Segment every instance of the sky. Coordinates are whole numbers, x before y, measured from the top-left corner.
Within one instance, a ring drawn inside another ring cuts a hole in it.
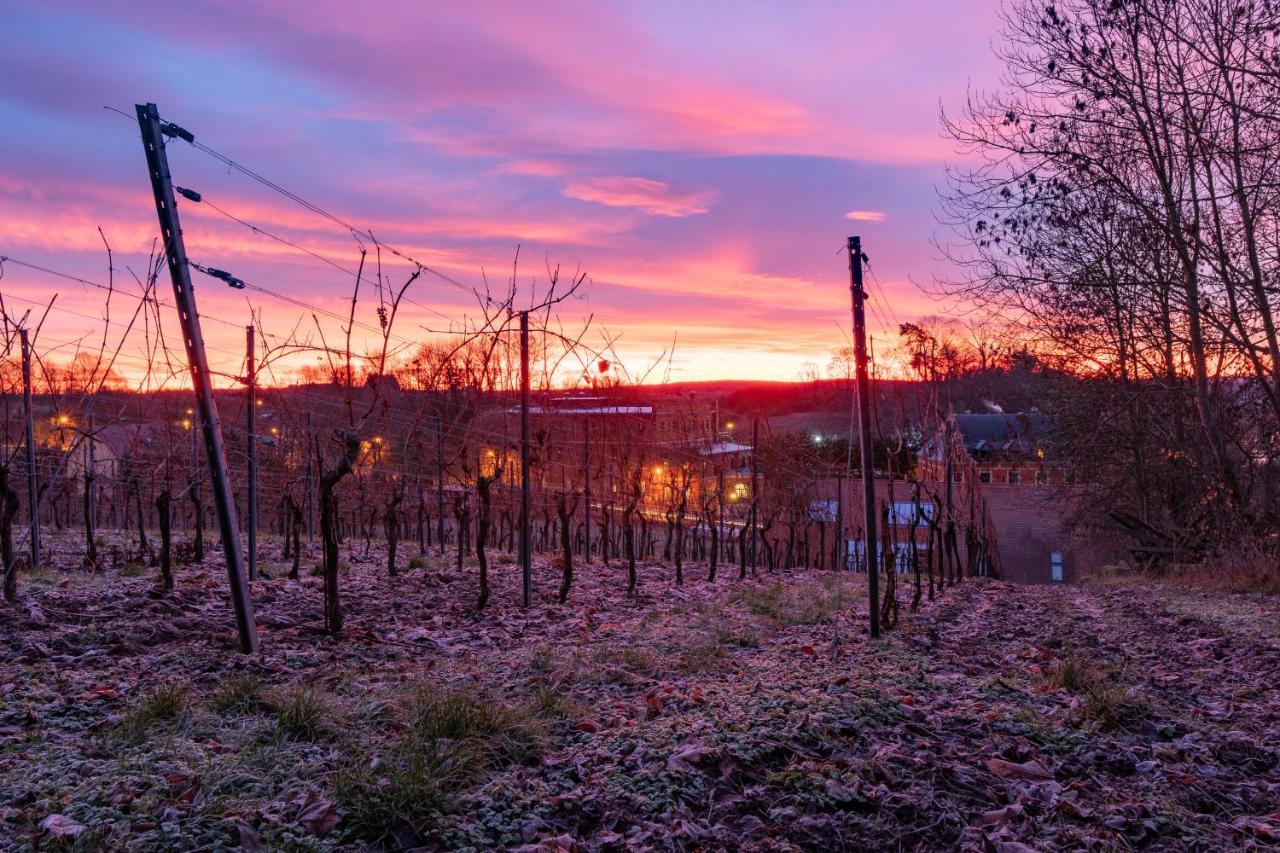
[[[996,0],[875,2],[670,0],[571,2],[302,2],[0,1],[5,34],[0,77],[0,254],[103,284],[109,279],[105,237],[120,290],[109,311],[112,338],[128,338],[117,367],[128,376],[145,366],[150,329],[142,317],[130,324],[157,225],[133,108],[147,101],[211,148],[465,286],[428,274],[413,283],[396,322],[393,345],[403,349],[478,314],[474,289],[505,290],[519,246],[516,284],[521,301],[545,289],[551,268],[588,275],[581,296],[558,306],[564,329],[589,327],[587,343],[609,342],[634,375],[666,356],[657,372],[673,381],[737,378],[793,380],[846,344],[850,323],[846,238],[859,233],[870,261],[871,330],[882,347],[898,322],[955,310],[925,292],[947,269],[939,257],[936,191],[956,153],[940,130],[939,109],[958,109],[968,88],[989,89],[1000,82],[991,46],[999,26]],[[332,336],[349,305],[360,248],[344,228],[178,140],[167,145],[174,182],[260,231],[243,226],[203,202],[178,205],[189,256],[261,288],[237,291],[198,275],[196,290],[212,364],[226,377],[238,371],[246,325],[257,312],[273,346],[295,337]],[[9,313],[39,315],[57,293],[39,339],[52,358],[101,339],[105,292],[9,262],[0,284]],[[358,303],[357,344],[377,327],[376,299]],[[384,251],[383,273],[398,285],[412,269]],[[176,318],[161,305],[162,332],[177,341]],[[279,382],[305,357],[278,361]],[[159,293],[171,304],[172,286],[162,274]]]

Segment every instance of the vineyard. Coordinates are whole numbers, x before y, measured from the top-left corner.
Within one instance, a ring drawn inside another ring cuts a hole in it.
[[[532,555],[555,551],[561,604],[572,592],[575,562],[625,560],[628,594],[638,592],[638,563],[662,556],[682,585],[686,561],[706,563],[708,580],[730,567],[741,580],[760,571],[806,567],[861,571],[869,581],[871,636],[898,620],[897,574],[913,575],[912,608],[964,574],[994,576],[988,520],[973,479],[952,476],[950,454],[942,482],[922,483],[914,469],[921,431],[908,425],[904,400],[894,409],[902,423],[883,429],[861,383],[857,487],[853,419],[846,436],[775,434],[750,412],[722,418],[718,401],[652,387],[662,359],[638,371],[624,366],[607,332],[590,344],[591,319],[571,330],[563,312],[591,283],[584,272],[566,276],[548,261],[544,279],[522,282],[518,254],[505,290],[466,285],[198,141],[189,130],[160,118],[155,105],[138,105],[137,113],[163,238],[128,285],[118,281],[112,246],[100,229],[109,277],[105,285],[16,258],[2,258],[9,268],[102,293],[99,329],[77,340],[45,341],[39,333],[61,294],[28,308],[0,303],[5,335],[0,535],[4,543],[5,599],[16,601],[21,550],[30,569],[42,569],[41,530],[83,529],[80,568],[89,572],[138,564],[157,568],[164,589],[173,589],[175,565],[206,559],[206,527],[213,524],[224,557],[242,650],[259,646],[247,584],[259,579],[261,530],[279,536],[291,580],[303,573],[302,540],[320,543],[326,631],[342,634],[342,550],[384,548],[388,576],[400,573],[408,544],[416,544],[419,559],[452,550],[459,573],[474,560],[478,609],[490,601],[490,564],[496,553],[519,554],[523,606],[533,604]],[[346,315],[189,259],[177,208],[212,211],[252,235],[353,279]],[[223,209],[202,192],[173,183],[167,152],[182,143],[238,176],[282,196],[351,241],[355,268]],[[286,335],[271,331],[251,302],[240,362],[205,348],[200,321],[235,326],[235,320],[197,312],[193,273],[300,311]],[[414,298],[425,275],[473,296],[473,312],[451,319]],[[406,338],[396,328],[415,307],[448,319],[448,330],[419,325],[428,335]],[[941,422],[937,390],[916,390],[915,421]],[[135,530],[135,545],[100,545],[99,530]],[[848,246],[855,293],[860,293],[863,256],[855,238]],[[195,399],[170,387],[191,377]],[[242,393],[215,389],[218,378],[244,387]],[[159,296],[166,269],[175,302]],[[871,477],[887,469],[884,495]],[[967,505],[953,493],[966,481]]]
[[[505,554],[493,560],[489,605],[476,610],[476,566],[430,552],[390,577],[380,546],[366,560],[361,544],[344,553],[344,636],[338,641],[323,632],[322,579],[305,570],[295,582],[274,540],[252,586],[262,652],[241,656],[227,610],[225,573],[215,560],[184,565],[167,593],[141,564],[85,575],[74,558],[74,532],[50,535],[52,565],[24,578],[29,593],[1,630],[12,661],[0,682],[5,711],[0,723],[0,834],[18,847],[145,849],[239,845],[243,849],[451,848],[606,849],[711,846],[776,847],[1018,845],[1034,848],[1147,844],[1225,848],[1275,841],[1274,684],[1253,678],[1252,667],[1280,664],[1273,601],[1128,582],[1065,590],[966,578],[875,643],[865,635],[865,584],[849,574],[805,569],[706,579],[706,563],[686,564],[685,585],[677,585],[669,561],[640,560],[638,591],[628,594],[626,561],[581,563],[568,604],[557,603],[560,567],[535,559],[534,605],[522,608],[520,568]],[[108,547],[136,547],[112,533]]]
[[[793,389],[671,382],[678,346],[639,356],[592,314],[590,275],[512,250],[509,271],[461,275],[455,254],[383,238],[383,221],[360,225],[211,144],[145,103],[125,117],[150,183],[145,236],[96,229],[99,277],[31,255],[0,254],[0,648],[0,850],[699,849],[1229,849],[1280,844],[1275,552],[1276,374],[1248,327],[1264,318],[1277,357],[1266,294],[1219,325],[1219,373],[1210,377],[1199,316],[1185,345],[1173,325],[1202,299],[1116,295],[1107,327],[1081,338],[1078,307],[1033,268],[1027,289],[1055,306],[1056,349],[1003,327],[899,318],[857,236],[842,246],[854,319],[851,345]],[[293,266],[309,288],[282,288],[256,273],[264,256]],[[979,249],[997,228],[1024,240],[1034,229],[1012,217],[977,224]],[[1244,564],[1234,589],[1178,581]],[[975,180],[1003,206],[1013,194],[982,174]],[[869,342],[866,311],[896,339]],[[979,205],[982,193],[959,191],[951,206]],[[1137,331],[1163,316],[1165,338]]]
[[[723,408],[718,395],[665,386],[663,359],[629,369],[608,333],[568,324],[566,310],[591,284],[584,273],[522,277],[518,255],[505,289],[464,284],[207,147],[148,105],[137,109],[163,236],[141,268],[119,263],[104,231],[105,282],[6,255],[4,273],[60,283],[99,315],[66,307],[61,290],[40,301],[7,294],[0,302],[5,344],[0,401],[0,522],[8,637],[24,669],[3,676],[6,778],[27,780],[6,793],[4,820],[14,844],[144,848],[198,837],[249,848],[282,844],[513,844],[512,825],[458,823],[466,799],[498,776],[552,768],[555,745],[649,726],[674,708],[695,707],[727,692],[739,654],[759,654],[795,631],[804,661],[841,661],[869,630],[873,638],[968,578],[994,575],[975,478],[922,482],[916,474],[917,438],[864,417],[862,447],[847,433],[780,431],[751,407]],[[349,240],[352,266],[218,206],[211,192],[172,184],[167,150],[183,144],[295,203]],[[345,312],[277,291],[187,256],[186,241],[199,248],[207,211],[344,279],[351,293]],[[198,311],[193,276],[255,295],[243,320]],[[105,765],[79,764],[86,789],[70,790],[60,768],[82,751],[138,769],[98,792]],[[426,278],[467,293],[474,308],[450,319],[418,299]],[[205,346],[200,322],[245,330],[244,354]],[[78,316],[96,325],[82,337],[60,341],[41,334],[48,316]],[[939,418],[936,392],[890,402],[884,417],[905,420],[910,406]],[[684,745],[667,766],[694,770],[713,750]],[[426,310],[449,322],[407,334],[400,327]],[[144,767],[162,753],[170,802]],[[852,397],[852,375],[835,389],[837,407]],[[885,481],[858,480],[856,469],[888,471]],[[519,828],[525,841],[558,817]],[[199,223],[183,234],[178,208]],[[30,779],[32,757],[47,776]],[[699,674],[706,688],[679,683]]]

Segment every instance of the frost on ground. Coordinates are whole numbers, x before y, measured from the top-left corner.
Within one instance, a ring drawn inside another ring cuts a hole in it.
[[[1032,588],[972,580],[945,592],[878,642],[864,636],[863,577],[808,572],[737,581],[735,566],[710,585],[695,565],[678,588],[664,565],[641,565],[639,597],[625,595],[625,565],[580,567],[568,605],[554,604],[558,574],[539,563],[535,607],[520,609],[518,568],[499,561],[490,606],[477,614],[474,569],[459,575],[446,558],[388,578],[376,552],[367,563],[354,553],[342,580],[348,632],[340,641],[321,634],[320,579],[263,579],[252,586],[264,652],[255,658],[237,654],[223,575],[218,565],[180,569],[177,591],[161,595],[149,570],[24,574],[24,602],[4,607],[0,635],[0,848],[85,850],[454,848],[603,849],[873,849],[961,847],[1004,851],[1155,846],[1163,849],[1264,847],[1280,843],[1280,612],[1273,597],[1211,594],[1134,581],[1074,588]]]

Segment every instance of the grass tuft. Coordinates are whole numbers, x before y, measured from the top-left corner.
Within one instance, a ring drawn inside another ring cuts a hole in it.
[[[248,713],[266,708],[263,685],[258,678],[247,675],[235,675],[225,679],[212,696],[211,703],[214,710],[225,716]]]
[[[735,594],[730,600],[741,604],[754,614],[767,617],[782,626],[800,625],[817,623],[831,615],[836,608],[836,597],[826,585],[815,583],[788,588],[779,582],[768,586],[754,586],[743,589]]]
[[[158,724],[178,720],[186,715],[189,697],[189,688],[186,684],[174,681],[160,685],[145,695],[125,713],[116,730],[118,735],[128,742],[136,742],[142,740],[151,729]]]
[[[343,806],[347,824],[360,838],[374,844],[387,841],[392,825],[419,827],[453,805],[464,788],[480,780],[485,773],[537,758],[544,746],[548,724],[546,719],[561,703],[554,693],[523,706],[508,706],[483,693],[424,686],[412,692],[398,710],[405,732],[394,744],[369,760],[369,743],[352,743],[347,752],[348,758],[335,775],[335,790]]]
[[[1081,698],[1074,714],[1076,724],[1090,722],[1104,729],[1117,727],[1127,719],[1143,714],[1146,710],[1142,702],[1121,683],[1119,673],[1104,662],[1077,654],[1068,654],[1054,663],[1045,674],[1045,679],[1050,688],[1064,690]]]
[[[308,685],[297,685],[281,692],[274,699],[273,704],[276,715],[276,731],[284,739],[312,741],[324,739],[330,732],[330,723],[333,713],[330,701],[322,692]]]
[[[545,719],[569,719],[581,716],[583,712],[582,708],[560,692],[550,689],[544,689],[537,692],[534,698],[528,705],[528,710],[538,717]]]
[[[555,670],[558,662],[554,649],[548,643],[538,643],[533,646],[529,653],[528,665],[531,672],[539,674],[549,674]]]
[[[448,739],[476,744],[487,756],[483,762],[489,765],[522,763],[535,757],[540,753],[546,725],[528,709],[507,706],[482,693],[462,690],[443,691],[433,687],[424,687],[415,692],[409,703],[411,728],[421,737],[429,739]]]

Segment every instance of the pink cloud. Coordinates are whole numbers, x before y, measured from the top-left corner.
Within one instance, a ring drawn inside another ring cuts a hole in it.
[[[873,222],[882,222],[886,217],[885,212],[870,210],[853,210],[848,212],[844,216],[845,219],[854,221]]]
[[[676,218],[705,213],[716,196],[713,190],[701,189],[679,191],[672,188],[665,182],[645,178],[628,176],[610,176],[573,180],[563,190],[564,195],[571,198],[598,203],[613,207],[629,207],[638,208],[649,214]]]
[[[560,163],[544,160],[536,160],[520,159],[505,163],[496,170],[501,173],[535,176],[555,177],[565,174],[568,170],[566,166]]]

